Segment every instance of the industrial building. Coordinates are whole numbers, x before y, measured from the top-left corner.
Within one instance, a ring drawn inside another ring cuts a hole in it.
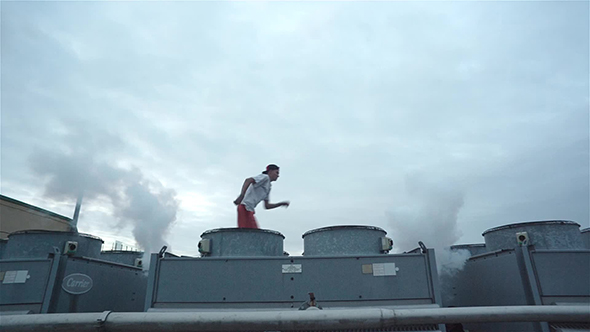
[[[73,223],[73,219],[14,199],[0,194],[0,239],[6,240],[9,234],[14,232],[33,229],[38,230],[65,231],[75,231],[75,226]]]

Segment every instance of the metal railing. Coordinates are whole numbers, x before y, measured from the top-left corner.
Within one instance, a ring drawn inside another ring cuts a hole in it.
[[[590,322],[590,305],[549,306],[466,307],[444,308],[396,309],[366,308],[319,310],[313,307],[307,310],[277,311],[159,312],[123,313],[116,312],[90,313],[16,315],[0,315],[0,330],[16,332],[27,331],[106,331],[110,332],[159,331],[284,331],[386,328],[396,326],[419,324],[469,323],[502,322]]]

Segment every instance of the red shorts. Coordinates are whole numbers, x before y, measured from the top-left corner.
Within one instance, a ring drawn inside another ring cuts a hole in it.
[[[246,210],[245,206],[243,204],[239,204],[237,209],[238,215],[238,228],[253,228],[257,229],[259,228],[255,217],[254,216],[255,212]]]

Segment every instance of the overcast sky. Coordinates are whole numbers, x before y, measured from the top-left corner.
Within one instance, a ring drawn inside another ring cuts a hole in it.
[[[201,233],[210,229],[236,226],[235,200],[245,178],[259,174],[269,162],[281,166],[281,178],[272,185],[271,202],[290,200],[291,207],[266,210],[259,204],[256,215],[260,226],[285,234],[285,250],[299,256],[303,248],[302,234],[311,229],[337,225],[372,225],[385,229],[400,251],[415,248],[419,240],[432,247],[483,242],[482,232],[495,226],[524,221],[560,219],[576,221],[584,228],[589,225],[589,2],[159,2],[1,2],[1,194],[71,217],[78,192],[84,195],[78,230],[102,237],[107,248],[116,240],[157,251],[166,242],[174,253],[195,256]]]

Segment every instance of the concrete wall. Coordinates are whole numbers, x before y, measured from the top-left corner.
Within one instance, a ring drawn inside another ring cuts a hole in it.
[[[43,230],[64,231],[72,231],[71,223],[72,219],[13,199],[0,194],[0,239],[6,239],[10,233],[17,231],[33,229]]]

